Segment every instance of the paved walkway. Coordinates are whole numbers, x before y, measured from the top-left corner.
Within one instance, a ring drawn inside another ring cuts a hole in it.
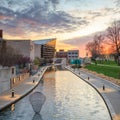
[[[45,68],[40,68],[42,69],[38,71],[38,73],[33,76],[32,76],[28,79],[23,82],[19,85],[13,88],[14,90],[14,97],[12,97],[11,92],[13,91],[9,90],[7,91],[2,93],[1,95],[0,93],[0,110],[1,110],[6,107],[13,104],[14,102],[19,100],[19,99],[23,97],[33,90],[37,85],[41,79],[43,75],[47,68],[48,67],[43,67]]]
[[[68,69],[79,77],[83,79],[85,81],[91,85],[99,92],[106,104],[113,120],[120,120],[120,86],[116,85],[117,84],[111,83],[111,82],[96,76],[95,75],[90,73],[86,73],[86,72],[80,69],[77,69],[75,70],[68,67],[67,69]],[[103,89],[103,84],[105,88],[105,90],[103,90]]]

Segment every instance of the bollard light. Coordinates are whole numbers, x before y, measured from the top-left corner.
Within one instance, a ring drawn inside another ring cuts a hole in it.
[[[35,83],[35,80],[33,78],[33,83]]]
[[[105,90],[105,85],[103,85],[103,90]]]
[[[88,81],[90,79],[88,76]]]
[[[14,93],[15,94],[13,89],[12,88],[11,97],[14,97]]]

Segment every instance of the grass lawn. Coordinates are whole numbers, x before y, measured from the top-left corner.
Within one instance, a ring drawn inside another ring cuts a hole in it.
[[[97,60],[97,62],[96,60],[97,64],[109,65],[114,66],[118,66],[116,62],[114,61],[109,61],[111,60],[105,61]],[[93,62],[94,64],[94,61]]]
[[[87,68],[89,70],[94,71],[98,73],[101,73],[107,76],[115,78],[120,79],[120,67],[116,67],[106,66],[102,66],[91,64],[92,65],[88,65],[84,68]]]

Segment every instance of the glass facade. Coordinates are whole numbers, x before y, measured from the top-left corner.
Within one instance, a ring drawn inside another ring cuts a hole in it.
[[[54,58],[55,54],[55,51],[56,39],[52,39],[52,40],[47,41],[45,44],[41,45],[41,58],[50,59]]]

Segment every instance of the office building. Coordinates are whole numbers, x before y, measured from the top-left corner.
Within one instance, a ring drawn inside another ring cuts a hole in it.
[[[61,51],[60,49],[57,53],[56,51],[56,58],[67,58],[67,52],[62,49]]]
[[[67,55],[68,60],[72,59],[76,59],[79,58],[79,50],[68,50]]]
[[[56,38],[51,38],[51,39],[37,40],[35,40],[33,41],[35,45],[35,57],[37,57],[47,59],[53,59],[55,56],[55,52]]]

